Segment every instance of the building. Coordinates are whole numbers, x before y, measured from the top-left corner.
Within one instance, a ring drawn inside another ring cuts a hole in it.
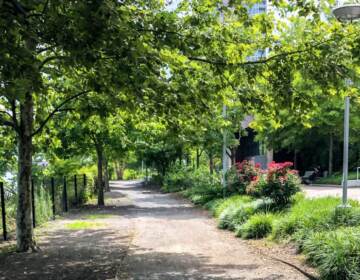
[[[252,129],[249,126],[254,117],[248,116],[241,122],[241,128],[245,136],[238,133],[235,134],[236,138],[239,139],[239,145],[235,152],[234,159],[233,161],[238,162],[245,160],[251,160],[255,162],[261,164],[262,168],[266,168],[269,162],[273,161],[273,151],[267,148],[261,143],[255,140],[256,132]],[[254,4],[249,10],[249,15],[255,15],[268,12],[270,8],[269,4],[267,0],[263,0],[261,3]],[[267,56],[267,50],[259,50],[251,57],[249,57],[249,60],[258,60]]]

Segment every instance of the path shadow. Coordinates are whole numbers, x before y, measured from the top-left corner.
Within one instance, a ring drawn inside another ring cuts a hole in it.
[[[0,256],[0,279],[36,280],[44,279],[48,280],[69,279],[87,279],[91,280],[100,279],[114,279],[119,265],[124,257],[127,247],[127,242],[130,237],[126,235],[120,236],[115,230],[107,229],[85,230],[75,231],[62,229],[51,232],[40,244],[41,250],[36,253],[15,253],[5,256]]]
[[[190,279],[197,280],[243,280],[247,279],[258,280],[275,280],[286,279],[284,275],[280,274],[272,273],[265,277],[260,278],[256,276],[255,270],[259,269],[259,265],[251,264],[241,264],[237,265],[233,264],[213,264],[208,257],[201,255],[196,255],[184,253],[175,253],[146,251],[141,251],[141,247],[131,251],[129,255],[125,259],[124,263],[129,271],[130,279],[143,280],[186,280]]]

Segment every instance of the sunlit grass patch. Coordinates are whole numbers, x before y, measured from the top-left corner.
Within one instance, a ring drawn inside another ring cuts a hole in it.
[[[84,215],[84,219],[90,220],[103,219],[112,218],[113,216],[114,215],[106,214],[90,214],[85,216]]]
[[[66,225],[66,228],[72,230],[76,230],[93,229],[100,228],[104,226],[104,223],[95,222],[83,221],[77,221],[70,223]]]

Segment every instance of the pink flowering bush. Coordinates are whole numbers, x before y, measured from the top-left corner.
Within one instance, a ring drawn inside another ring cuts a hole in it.
[[[289,202],[292,195],[299,191],[300,180],[297,171],[291,169],[293,163],[289,162],[279,163],[271,162],[268,166],[268,170],[262,170],[260,164],[256,164],[252,161],[245,160],[237,164],[227,173],[227,179],[229,190],[232,192],[244,193],[256,197],[267,197],[271,199],[279,206],[285,205]]]
[[[235,164],[230,170],[227,175],[227,179],[229,190],[232,192],[236,192],[242,194],[246,193],[246,189],[250,183],[257,180],[261,173],[261,169],[259,164],[256,164],[252,161],[245,160],[240,163]]]
[[[268,170],[266,175],[266,179],[267,183],[262,186],[262,195],[270,198],[279,205],[284,205],[288,203],[293,195],[299,191],[300,180],[298,174],[297,170],[292,170],[293,163],[289,162],[279,163],[271,162],[268,166]]]

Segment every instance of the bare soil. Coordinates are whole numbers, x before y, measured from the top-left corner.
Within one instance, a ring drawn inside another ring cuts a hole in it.
[[[36,253],[13,253],[0,255],[0,279],[72,279],[171,280],[211,280],[250,279],[254,280],[301,279],[311,279],[314,271],[307,267],[291,248],[259,241],[245,241],[234,237],[233,233],[217,229],[215,220],[205,211],[194,206],[185,200],[169,194],[163,194],[155,190],[141,187],[139,182],[112,182],[112,192],[106,195],[107,207],[101,208],[90,206],[70,213],[60,220],[50,222],[37,230],[37,242],[42,250]],[[67,224],[83,219],[88,219],[89,214],[106,214],[103,218],[97,217],[91,220],[100,224],[98,228],[74,230],[68,229]]]

